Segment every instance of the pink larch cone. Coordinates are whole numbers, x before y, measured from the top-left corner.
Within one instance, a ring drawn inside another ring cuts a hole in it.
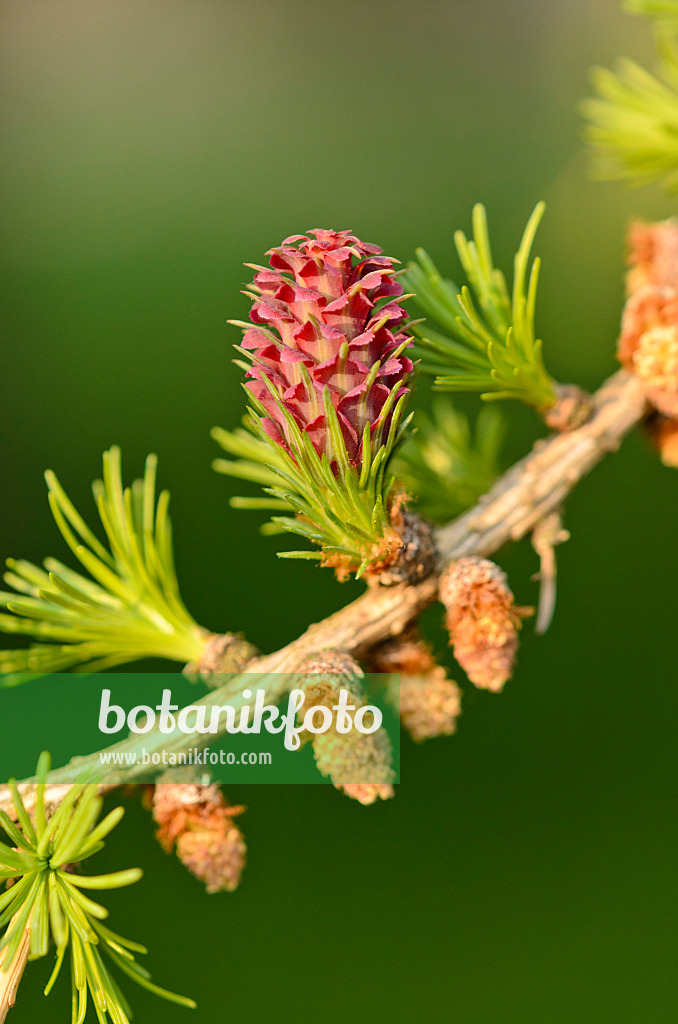
[[[326,454],[335,474],[338,470],[338,454],[332,439],[324,407],[325,387],[336,412],[349,463],[359,470],[362,463],[362,439],[367,425],[371,440],[377,431],[386,437],[393,406],[386,401],[400,383],[399,396],[407,393],[402,385],[412,369],[412,362],[400,351],[409,344],[408,336],[400,330],[408,314],[395,300],[402,295],[402,287],[394,278],[394,260],[380,255],[379,247],[366,244],[348,232],[317,229],[307,235],[294,235],[269,252],[271,268],[256,268],[253,290],[255,301],[249,318],[256,326],[244,332],[242,346],[254,357],[247,387],[266,410],[265,429],[271,438],[288,451],[292,440],[283,407],[300,430],[307,434],[319,455]]]

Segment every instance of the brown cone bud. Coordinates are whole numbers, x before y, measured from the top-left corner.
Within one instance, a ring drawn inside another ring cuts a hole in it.
[[[392,765],[392,752],[389,737],[383,728],[372,734],[363,734],[354,727],[347,733],[338,733],[335,722],[329,730],[312,736],[312,745],[317,767],[321,774],[330,778],[335,787],[366,806],[380,799],[388,799],[394,795],[392,783],[395,777]],[[325,650],[312,655],[303,662],[299,669],[302,679],[300,685],[305,694],[305,704],[297,714],[303,718],[305,708],[319,705],[332,708],[336,702],[342,688],[348,690],[353,705],[358,709],[367,703],[360,682],[364,675],[359,666],[349,655],[339,651]]]
[[[258,655],[259,651],[240,634],[224,633],[226,634],[213,634],[209,636],[200,659],[187,665],[184,670],[185,675],[207,677],[205,681],[210,685],[210,675],[235,674],[242,672],[249,662]],[[215,687],[221,684],[219,680],[215,680]]]
[[[246,845],[242,834],[232,819],[244,811],[245,807],[228,805],[219,787],[215,785],[160,783],[154,787],[152,801],[153,816],[159,827],[156,835],[163,849],[169,853],[176,844],[177,856],[191,873],[205,884],[208,893],[234,890],[238,886],[246,861]]]
[[[429,575],[434,569],[436,556],[432,525],[408,509],[406,505],[407,495],[401,494],[396,497],[390,511],[390,520],[398,542],[392,553],[392,557],[381,560],[379,569],[373,574],[366,573],[365,577],[368,583],[377,583],[383,586],[389,586],[404,583],[414,584]]]
[[[470,679],[477,687],[499,692],[512,674],[518,643],[518,631],[523,616],[532,614],[532,610],[516,607],[505,573],[490,560],[477,557],[464,557],[448,565],[441,575],[438,596],[447,609],[446,620],[455,657]]]
[[[592,409],[592,399],[588,393],[576,385],[557,385],[556,390],[556,402],[543,413],[544,422],[552,430],[563,433],[580,427],[589,419]]]

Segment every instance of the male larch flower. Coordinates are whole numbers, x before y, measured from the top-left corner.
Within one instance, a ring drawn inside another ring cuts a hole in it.
[[[641,381],[649,402],[667,417],[678,418],[678,277],[676,273],[676,255],[678,251],[678,221],[674,219],[654,224],[633,223],[629,235],[630,250],[628,260],[630,267],[627,277],[627,291],[629,296],[624,309],[618,348],[618,357],[622,364]]]
[[[446,609],[446,621],[455,658],[475,686],[499,693],[512,674],[518,647],[518,633],[522,618],[531,615],[533,610],[516,606],[505,573],[494,563],[486,558],[468,556],[449,563],[440,575],[439,597]]]
[[[678,468],[678,420],[665,417],[657,413],[648,418],[645,425],[651,440],[659,452],[663,464],[669,467]]]
[[[378,645],[369,652],[368,663],[370,671],[392,675],[387,690],[388,700],[398,711],[403,725],[413,739],[418,742],[437,737],[452,735],[456,731],[457,719],[461,712],[461,693],[456,683],[448,677],[445,668],[437,663],[430,646],[423,638],[417,625],[411,624],[400,636],[388,640]]]
[[[237,888],[246,863],[247,848],[243,835],[232,820],[246,809],[242,806],[230,806],[219,787],[213,784],[176,783],[166,782],[161,779],[145,798],[159,827],[156,836],[164,850],[169,854],[176,845],[177,856],[189,871],[204,884],[208,893],[232,891]]]
[[[336,788],[365,806],[394,797],[395,774],[392,763],[392,749],[389,737],[384,728],[365,734],[354,728],[346,733],[338,732],[336,719],[328,730],[312,736],[311,741],[317,768],[323,776],[328,777]],[[352,708],[365,707],[367,700],[362,687],[363,671],[350,655],[338,650],[322,650],[307,657],[299,667],[299,685],[305,695],[304,704],[297,714],[300,719],[308,708],[323,706],[333,710],[339,699],[341,689],[347,690]]]

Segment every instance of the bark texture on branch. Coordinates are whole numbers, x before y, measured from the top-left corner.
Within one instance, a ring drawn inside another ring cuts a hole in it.
[[[638,380],[622,369],[607,380],[593,398],[591,418],[579,428],[538,441],[530,453],[508,470],[475,507],[435,533],[439,568],[452,559],[470,555],[489,556],[507,542],[522,539],[543,517],[560,509],[571,490],[610,452],[616,450],[625,436],[644,415],[646,402]],[[309,654],[330,647],[359,656],[374,645],[398,634],[437,596],[438,570],[420,582],[389,587],[371,587],[364,595],[320,623],[311,625],[300,637],[277,652],[251,661],[246,672],[262,674],[256,685],[266,688],[268,700],[277,701],[286,689],[278,673],[293,673]],[[71,783],[86,769],[98,766],[99,753],[75,761],[51,773],[47,799],[57,803]],[[238,706],[239,692],[248,683],[241,675],[197,702],[212,705],[228,702]],[[196,745],[196,736],[168,737],[153,731],[142,736],[147,751],[154,746],[177,750]],[[132,737],[108,749],[118,751],[134,749],[139,737]],[[0,808],[12,813],[9,791],[0,786]],[[34,788],[30,781],[19,786],[28,805],[32,804]],[[117,784],[135,781],[135,769],[121,770]],[[115,788],[112,784],[100,789]]]
[[[475,507],[438,531],[436,538],[439,554],[444,560],[467,555],[489,556],[506,542],[519,540],[549,513],[558,510],[577,483],[609,453],[616,450],[624,438],[643,416],[646,402],[641,385],[635,377],[622,370],[608,379],[593,397],[593,414],[584,425],[569,433],[557,434],[536,443],[532,452],[508,470]]]
[[[27,925],[16,954],[10,966],[5,964],[6,949],[0,952],[0,1024],[4,1022],[10,1009],[14,1006],[19,985],[27,963],[30,943],[30,925]]]

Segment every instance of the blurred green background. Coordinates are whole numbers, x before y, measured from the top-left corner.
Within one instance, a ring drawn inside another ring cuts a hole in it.
[[[2,1],[1,58],[3,139],[1,216],[2,362],[0,405],[0,554],[36,559],[66,553],[48,512],[41,472],[51,466],[81,510],[93,512],[89,490],[104,447],[120,442],[128,477],[139,472],[148,450],[159,454],[161,482],[172,490],[179,576],[187,606],[206,627],[244,631],[262,650],[273,650],[361,591],[306,563],[275,560],[275,542],[257,535],[257,515],[228,509],[237,486],[211,472],[211,426],[236,426],[243,408],[238,373],[230,361],[238,334],[225,320],[246,315],[243,261],[255,262],[284,236],[317,226],[348,227],[404,260],[421,244],[452,273],[451,231],[469,226],[472,203],[486,202],[497,256],[507,259],[536,200],[548,201],[535,250],[544,258],[538,325],[553,374],[593,388],[611,370],[622,296],[623,236],[630,215],[664,216],[676,207],[654,191],[633,192],[588,181],[575,105],[587,90],[587,67],[622,52],[649,61],[652,44],[643,23],[620,13],[614,0],[433,0],[320,4],[304,0],[30,0],[21,4]],[[634,436],[577,491],[568,506],[556,620],[541,640],[526,625],[517,676],[500,697],[466,689],[458,735],[419,748],[402,740],[402,780],[395,801],[365,809],[326,787],[241,787],[228,795],[246,803],[250,864],[239,892],[210,897],[156,845],[146,815],[133,800],[101,866],[144,865],[146,879],[132,891],[111,894],[112,927],[150,944],[153,977],[199,999],[196,1015],[131,991],[138,1021],[260,1022],[449,1020],[459,1024],[660,1024],[676,1021],[676,601],[678,479]],[[11,1022],[66,1021],[70,1003],[65,981],[45,1003],[40,990],[50,964],[31,967]],[[535,557],[526,543],[499,554],[521,603],[535,602]],[[540,431],[531,413],[511,406],[510,459],[525,450]],[[438,609],[426,616],[428,632],[445,652]]]

